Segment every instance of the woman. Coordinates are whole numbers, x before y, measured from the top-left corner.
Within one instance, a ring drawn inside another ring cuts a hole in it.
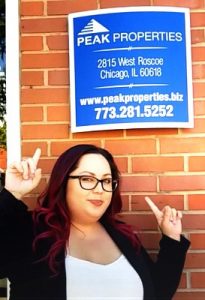
[[[10,300],[16,300],[98,300],[119,299],[123,300],[160,299],[166,300],[171,299],[178,287],[189,243],[182,235],[181,213],[167,206],[161,212],[150,199],[146,198],[157,219],[158,224],[162,232],[162,237],[157,261],[154,263],[129,227],[116,219],[116,215],[121,209],[120,183],[119,172],[111,154],[104,149],[88,144],[74,146],[67,150],[58,158],[51,174],[47,188],[38,199],[39,205],[33,212],[29,211],[24,203],[19,200],[37,186],[41,178],[41,171],[37,166],[40,156],[40,149],[37,149],[33,157],[10,165],[7,170],[5,186],[0,195],[0,236],[1,240],[0,255],[0,278],[7,277],[11,283],[10,290]]]

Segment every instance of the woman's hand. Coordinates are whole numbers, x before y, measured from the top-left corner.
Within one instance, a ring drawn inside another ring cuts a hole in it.
[[[171,206],[166,206],[161,210],[158,209],[158,208],[152,201],[149,197],[145,197],[145,199],[149,206],[153,212],[157,220],[159,227],[163,234],[168,236],[169,237],[174,239],[180,241],[180,236],[182,232],[182,223],[181,221],[182,217],[182,213],[174,208],[169,207]]]
[[[20,199],[25,195],[34,189],[39,184],[41,177],[41,169],[37,169],[37,165],[41,154],[41,149],[37,148],[32,158],[29,158],[25,160],[23,160],[19,162],[14,162],[8,166],[7,171],[6,169],[5,187],[8,191],[12,193],[15,197]]]

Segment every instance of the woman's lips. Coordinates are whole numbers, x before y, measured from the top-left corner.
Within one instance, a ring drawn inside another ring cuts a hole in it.
[[[100,206],[104,203],[103,202],[102,200],[89,200],[89,202],[93,204],[95,206]]]

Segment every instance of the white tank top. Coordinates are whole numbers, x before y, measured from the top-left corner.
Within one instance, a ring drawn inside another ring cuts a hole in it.
[[[79,259],[71,256],[67,256],[65,261],[66,265],[67,298],[67,300],[143,300],[143,287],[141,279],[137,273],[127,260],[123,254],[117,260],[109,264],[105,265],[95,263]]]

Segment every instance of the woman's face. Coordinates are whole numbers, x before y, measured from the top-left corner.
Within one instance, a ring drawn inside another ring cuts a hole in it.
[[[102,187],[102,185],[100,181],[95,188],[88,190],[82,188],[90,188],[96,180],[91,177],[94,177],[100,180],[105,179],[104,187],[109,189],[109,184],[111,177],[111,170],[108,161],[100,154],[85,154],[80,160],[78,166],[69,176],[86,176],[81,178],[81,186],[80,183],[79,178],[69,178],[67,185],[66,200],[67,204],[71,217],[71,222],[87,224],[99,220],[104,213],[108,207],[111,201],[112,195],[112,191],[105,191]]]

